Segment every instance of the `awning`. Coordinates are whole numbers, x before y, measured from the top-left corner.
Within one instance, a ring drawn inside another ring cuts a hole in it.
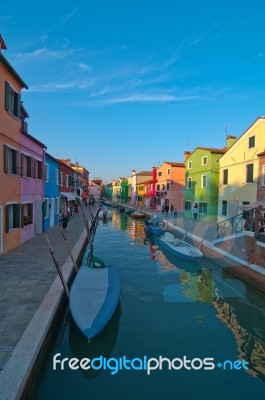
[[[60,192],[60,196],[66,197],[69,201],[73,201],[75,200],[77,196],[73,193],[67,192]]]
[[[255,201],[257,202],[249,203],[251,204],[242,205],[238,208],[243,211],[248,211],[250,210],[258,207],[261,206],[265,208],[265,201]]]

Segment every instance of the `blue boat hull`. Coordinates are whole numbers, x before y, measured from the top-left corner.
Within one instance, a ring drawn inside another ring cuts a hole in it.
[[[85,336],[90,340],[100,333],[104,328],[111,318],[120,300],[120,296],[121,290],[119,276],[116,268],[111,266],[104,268],[90,268],[82,265],[72,285],[70,293],[70,309],[74,320],[76,324]]]

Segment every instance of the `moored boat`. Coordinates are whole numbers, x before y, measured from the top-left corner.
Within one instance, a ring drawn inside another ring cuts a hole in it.
[[[144,227],[146,232],[150,234],[159,235],[163,234],[166,230],[165,229],[162,225],[163,223],[161,219],[155,214],[153,214],[153,215],[149,220],[145,219],[144,222]]]
[[[73,283],[70,292],[70,308],[74,321],[84,335],[90,340],[101,332],[111,318],[120,300],[120,296],[121,290],[119,277],[116,267],[110,266],[103,268],[92,268],[85,266],[81,266]]]
[[[131,217],[136,218],[144,218],[145,214],[144,216],[144,213],[141,212],[136,210],[137,211],[132,212],[130,215]]]
[[[162,246],[167,250],[173,254],[181,258],[186,259],[193,260],[197,260],[203,256],[202,252],[194,246],[182,240],[176,238],[169,232],[165,232],[164,235],[159,238],[159,241]]]

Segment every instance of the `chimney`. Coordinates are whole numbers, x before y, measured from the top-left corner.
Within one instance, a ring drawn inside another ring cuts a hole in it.
[[[237,140],[236,136],[234,136],[228,135],[226,138],[226,148],[229,149],[236,141]]]
[[[184,151],[184,161],[188,158],[191,153],[190,151]]]

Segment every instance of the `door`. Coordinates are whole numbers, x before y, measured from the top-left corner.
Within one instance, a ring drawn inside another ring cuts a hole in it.
[[[34,216],[35,230],[35,234],[37,234],[42,233],[43,229],[43,216],[42,205],[42,201],[40,200],[35,200],[34,203]]]
[[[55,204],[55,200],[56,199],[52,198],[50,200],[50,219],[49,217],[50,221],[50,228],[54,226],[54,220]]]

